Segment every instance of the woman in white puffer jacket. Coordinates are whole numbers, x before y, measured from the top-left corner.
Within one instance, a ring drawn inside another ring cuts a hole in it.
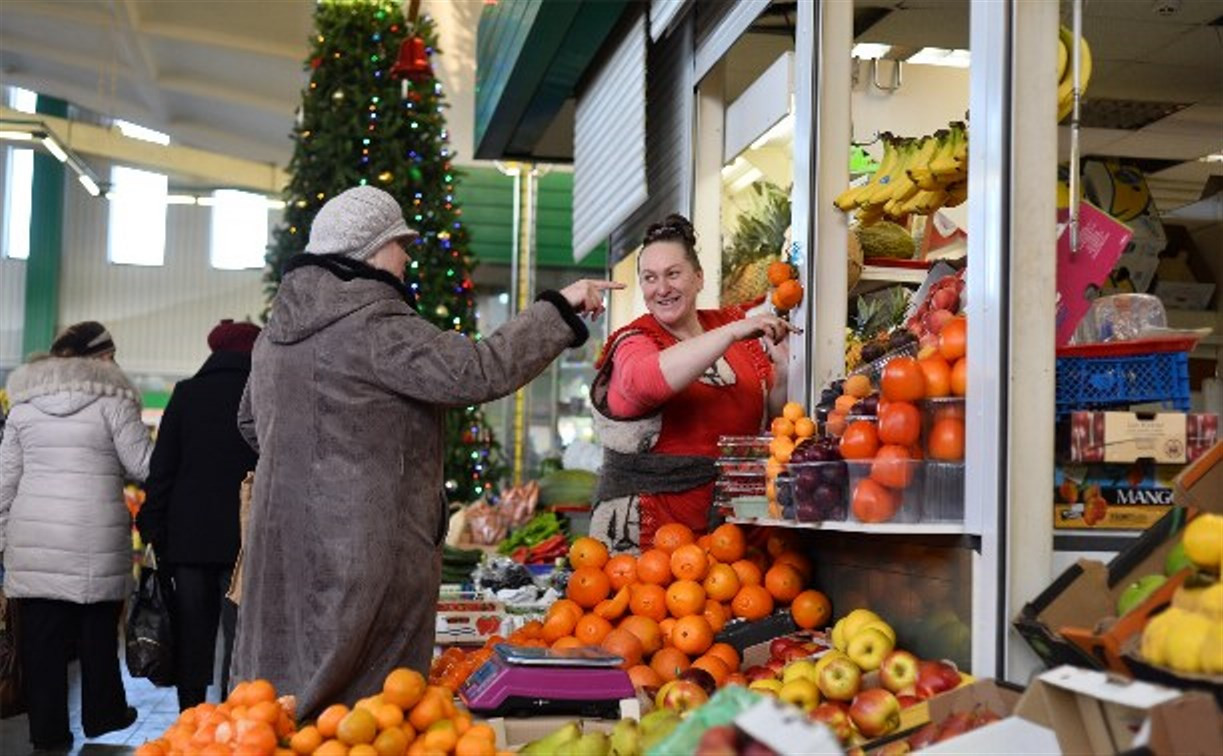
[[[4,595],[16,601],[21,624],[18,653],[23,670],[32,744],[37,750],[70,748],[73,739],[68,720],[67,651],[71,640],[76,640],[82,670],[82,727],[88,738],[131,726],[137,714],[127,703],[118,660],[118,625],[123,602],[131,590],[131,519],[123,498],[124,479],[144,480],[153,444],[141,420],[139,393],[114,362],[115,344],[102,324],[86,321],[72,326],[52,344],[51,354],[17,368],[6,383],[11,406],[0,448],[0,549],[4,555]]]

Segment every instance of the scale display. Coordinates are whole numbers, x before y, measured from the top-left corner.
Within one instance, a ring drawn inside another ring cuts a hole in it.
[[[625,660],[597,649],[587,648],[555,650],[536,648],[521,648],[500,644],[495,646],[493,656],[470,676],[458,692],[468,709],[486,716],[529,716],[552,714],[607,718],[619,718],[619,700],[634,697],[635,692],[627,673],[618,667]]]

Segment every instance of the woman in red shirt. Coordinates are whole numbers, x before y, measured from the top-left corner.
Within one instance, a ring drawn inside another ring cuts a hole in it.
[[[604,456],[591,532],[617,550],[651,547],[654,533],[664,523],[679,522],[699,533],[707,531],[719,435],[758,435],[769,417],[780,412],[786,392],[784,366],[787,353],[784,340],[793,329],[785,320],[771,315],[746,316],[741,306],[699,311],[695,301],[704,284],[692,223],[678,214],[648,228],[638,260],[638,277],[648,313],[612,334],[603,349],[592,393]]]

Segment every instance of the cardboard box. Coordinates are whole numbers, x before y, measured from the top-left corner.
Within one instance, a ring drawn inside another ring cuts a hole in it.
[[[1219,442],[1182,472],[1173,483],[1173,500],[1179,506],[1196,508],[1205,511],[1218,513],[1223,512],[1223,442]]]
[[[1124,281],[1129,280],[1133,291],[1141,293],[1148,291],[1153,283],[1159,262],[1159,254],[1167,245],[1167,238],[1143,172],[1137,167],[1118,160],[1086,160],[1083,167],[1083,184],[1087,197],[1106,213],[1126,224],[1133,233],[1110,277],[1110,287],[1120,291],[1128,290]]]
[[[976,729],[965,735],[935,744],[920,753],[1004,754],[1056,752],[1056,737],[1052,730],[1011,716],[1022,696],[1022,688],[991,680],[982,680],[936,697],[930,701],[930,723],[939,724],[956,712],[968,713],[979,707],[986,708],[1004,719],[999,722]],[[982,731],[991,728],[992,735],[989,739],[969,738],[971,734]],[[908,739],[914,732],[907,732],[893,740]]]
[[[1121,592],[1137,578],[1154,573],[1162,574],[1166,555],[1173,547],[1188,518],[1188,511],[1178,507],[1173,509],[1106,565],[1094,560],[1082,560],[1068,568],[1041,594],[1024,606],[1012,624],[1047,666],[1070,665],[1128,671],[1120,654],[1130,636],[1140,631],[1143,623],[1136,620],[1155,611],[1161,600],[1166,603],[1177,583],[1171,579],[1131,613],[1135,621],[1116,622],[1116,604]],[[1070,628],[1070,638],[1063,633]]]
[[[1158,464],[1185,464],[1198,458],[1217,441],[1218,416],[1212,413],[1159,413],[1080,411],[1071,413],[1069,448],[1071,461],[1085,463],[1129,463],[1148,458]]]
[[[1211,269],[1202,257],[1186,227],[1170,225],[1165,227],[1169,243],[1160,258],[1153,292],[1164,302],[1166,307],[1173,309],[1203,310],[1209,307],[1214,296],[1216,285]]]
[[[592,719],[550,715],[526,718],[509,718],[503,717],[493,718],[486,721],[493,729],[496,734],[496,746],[498,750],[516,750],[533,741],[542,738],[569,723],[575,721],[579,722],[583,732],[601,732],[610,734],[618,719]],[[640,719],[642,713],[640,702],[636,699],[623,699],[621,703],[621,718]]]
[[[1183,469],[1182,465],[1156,465],[1148,460],[1124,464],[1060,464],[1055,467],[1054,491],[1055,529],[1105,528],[1110,529],[1145,530],[1167,514],[1174,502],[1173,482]]]

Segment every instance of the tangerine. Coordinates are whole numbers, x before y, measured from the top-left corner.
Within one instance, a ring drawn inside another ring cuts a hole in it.
[[[613,628],[609,621],[595,614],[586,614],[577,623],[574,629],[573,634],[582,645],[597,646]]]
[[[630,589],[627,585],[620,588],[613,598],[603,600],[594,608],[594,613],[603,618],[610,621],[615,620],[622,616],[629,609]]]
[[[780,416],[773,419],[771,423],[770,428],[772,435],[776,437],[791,437],[795,435],[795,426],[793,422],[783,416]]]
[[[669,552],[665,552],[660,549],[656,548],[645,552],[637,559],[637,578],[643,583],[664,586],[671,582],[672,576]]]
[[[344,704],[334,704],[325,708],[316,721],[316,726],[322,738],[327,739],[335,737],[339,723],[349,712],[348,707]]]
[[[858,398],[848,394],[843,394],[834,400],[834,411],[847,415],[851,414],[853,409],[858,403]]]
[[[799,305],[803,298],[803,288],[797,280],[791,279],[783,282],[777,286],[772,296],[772,302],[778,309],[783,311],[790,310]]]
[[[271,725],[275,725],[279,719],[282,709],[274,700],[262,700],[248,708],[248,718],[258,721],[264,722]]]
[[[314,756],[347,756],[349,749],[346,745],[337,739],[333,738],[325,741],[313,752]]]
[[[563,611],[572,614],[575,623],[584,613],[583,608],[578,604],[570,599],[560,599],[551,606],[546,614],[547,618],[558,612]],[[537,636],[542,631],[542,625],[538,621],[534,621],[537,627],[533,628]],[[532,623],[528,623],[522,627],[525,631]]]
[[[762,619],[772,613],[774,606],[773,596],[761,585],[747,585],[742,587],[731,603],[732,612],[737,617],[751,621]]]
[[[963,420],[954,418],[945,418],[936,421],[932,427],[929,438],[927,442],[930,458],[943,461],[959,461],[964,458],[965,446],[965,432]]]
[[[957,317],[946,322],[939,334],[939,351],[943,358],[952,363],[964,357],[967,349],[967,319],[963,317]]]
[[[881,379],[881,393],[889,402],[900,401],[915,402],[925,397],[925,376],[916,359],[909,357],[894,357],[884,367]]]
[[[799,402],[791,401],[782,406],[782,416],[794,422],[795,422],[806,415],[804,408]]]
[[[966,358],[962,357],[953,364],[951,376],[951,389],[953,395],[960,396],[965,396],[967,385],[967,365]]]
[[[678,618],[702,613],[706,599],[706,593],[701,584],[693,580],[682,579],[672,583],[666,591],[665,604],[671,616]]]
[[[651,660],[650,666],[659,676],[665,682],[675,679],[681,673],[690,667],[691,662],[687,655],[673,646],[666,646],[655,653]]]
[[[658,623],[664,647],[669,646],[672,632],[677,619],[672,617],[667,617]]]
[[[799,572],[792,566],[782,563],[775,563],[766,573],[764,586],[777,602],[787,604],[791,601],[802,591],[803,579]]]
[[[647,584],[639,584],[631,588],[630,606],[632,614],[650,618],[659,623],[667,617],[666,590],[659,585]]]
[[[950,385],[951,369],[949,363],[940,356],[935,355],[920,359],[919,364],[924,374],[927,398],[943,397],[950,394]]]
[[[240,749],[244,748],[263,753],[272,753],[278,745],[278,739],[272,725],[266,722],[258,721],[250,721],[248,727],[240,728],[241,732],[238,739],[238,745]],[[343,728],[343,721],[341,721],[341,731]]]
[[[622,554],[610,558],[603,568],[609,579],[611,590],[619,590],[637,581],[637,561],[632,555]]]
[[[826,595],[817,590],[811,589],[801,592],[791,603],[791,613],[796,625],[803,629],[813,629],[825,626],[831,616],[831,605]]]
[[[709,598],[719,601],[730,601],[740,588],[740,581],[737,573],[729,564],[717,564],[711,567],[703,583],[704,592]]]
[[[385,730],[379,733],[372,745],[379,756],[402,756],[409,744],[409,739],[402,728],[397,727]]]
[[[701,669],[709,673],[713,678],[717,687],[722,687],[731,672],[730,668],[722,658],[707,653],[694,660],[691,666],[694,668]]]
[[[729,564],[742,558],[746,549],[746,540],[742,529],[737,525],[730,523],[726,523],[715,529],[710,535],[710,553],[720,562]]]
[[[272,683],[265,679],[256,679],[249,682],[246,697],[248,706],[261,702],[275,702],[277,697],[275,689]]]
[[[767,267],[766,271],[769,284],[775,287],[795,277],[795,269],[789,262],[778,260],[770,263]]]
[[[607,547],[600,541],[585,535],[575,540],[569,550],[569,561],[574,568],[589,567],[602,569],[609,560],[610,556]]]
[[[827,435],[838,438],[843,435],[847,427],[847,417],[846,413],[838,411],[833,411],[828,413],[825,423],[825,431]]]
[[[722,642],[723,643],[714,643],[706,653],[706,656],[715,656],[723,661],[731,672],[738,670],[741,664],[741,657],[737,650],[730,644]]]
[[[552,650],[561,650],[569,648],[579,648],[584,647],[584,644],[574,636],[571,635],[560,638],[551,645]]]
[[[569,612],[561,611],[547,618],[541,632],[541,637],[545,643],[551,644],[565,636],[574,634],[577,623]]]
[[[600,645],[603,649],[621,657],[624,661],[620,667],[626,670],[641,663],[644,651],[641,641],[630,631],[618,628],[609,632]]]
[[[627,618],[620,623],[619,627],[630,632],[638,638],[642,645],[644,655],[648,656],[658,651],[663,645],[663,636],[659,624],[649,617],[634,615]]]
[[[696,538],[692,530],[682,523],[666,523],[657,529],[654,536],[653,546],[669,555],[682,546],[690,544],[695,544]]]
[[[336,733],[338,739],[350,746],[365,743],[372,743],[377,734],[378,724],[374,715],[364,708],[355,708],[343,717],[339,722]]]
[[[672,573],[679,580],[701,581],[709,571],[709,561],[704,551],[697,544],[693,543],[678,547],[671,553],[670,564]]]
[[[590,567],[581,567],[574,571],[569,581],[566,593],[567,597],[585,609],[592,609],[601,601],[607,598],[610,590],[610,582],[608,577],[600,568]]]
[[[671,638],[673,646],[690,656],[698,656],[704,653],[713,643],[713,631],[706,619],[698,614],[677,619]]]
[[[811,418],[804,417],[795,422],[795,434],[797,438],[802,439],[813,437],[817,431],[817,427],[815,423]]]
[[[772,457],[783,463],[789,462],[795,447],[795,442],[787,436],[777,436],[772,439],[769,444],[769,450]]]
[[[721,631],[730,617],[723,603],[710,599],[706,601],[702,614],[715,634]]]
[[[763,572],[757,564],[751,561],[744,559],[735,561],[730,565],[735,572],[740,582],[740,587],[748,585],[760,585],[763,581]]]
[[[791,566],[800,574],[804,582],[809,582],[812,578],[814,574],[814,567],[812,561],[802,553],[796,550],[790,550],[777,555],[774,561],[774,565],[782,564]]]
[[[649,666],[642,664],[638,664],[628,670],[628,675],[634,687],[638,689],[646,687],[659,687],[664,682],[658,673]]]
[[[372,712],[376,720],[379,731],[394,728],[398,729],[402,724],[404,720],[404,712],[399,706],[389,703],[382,703],[375,708]]]

